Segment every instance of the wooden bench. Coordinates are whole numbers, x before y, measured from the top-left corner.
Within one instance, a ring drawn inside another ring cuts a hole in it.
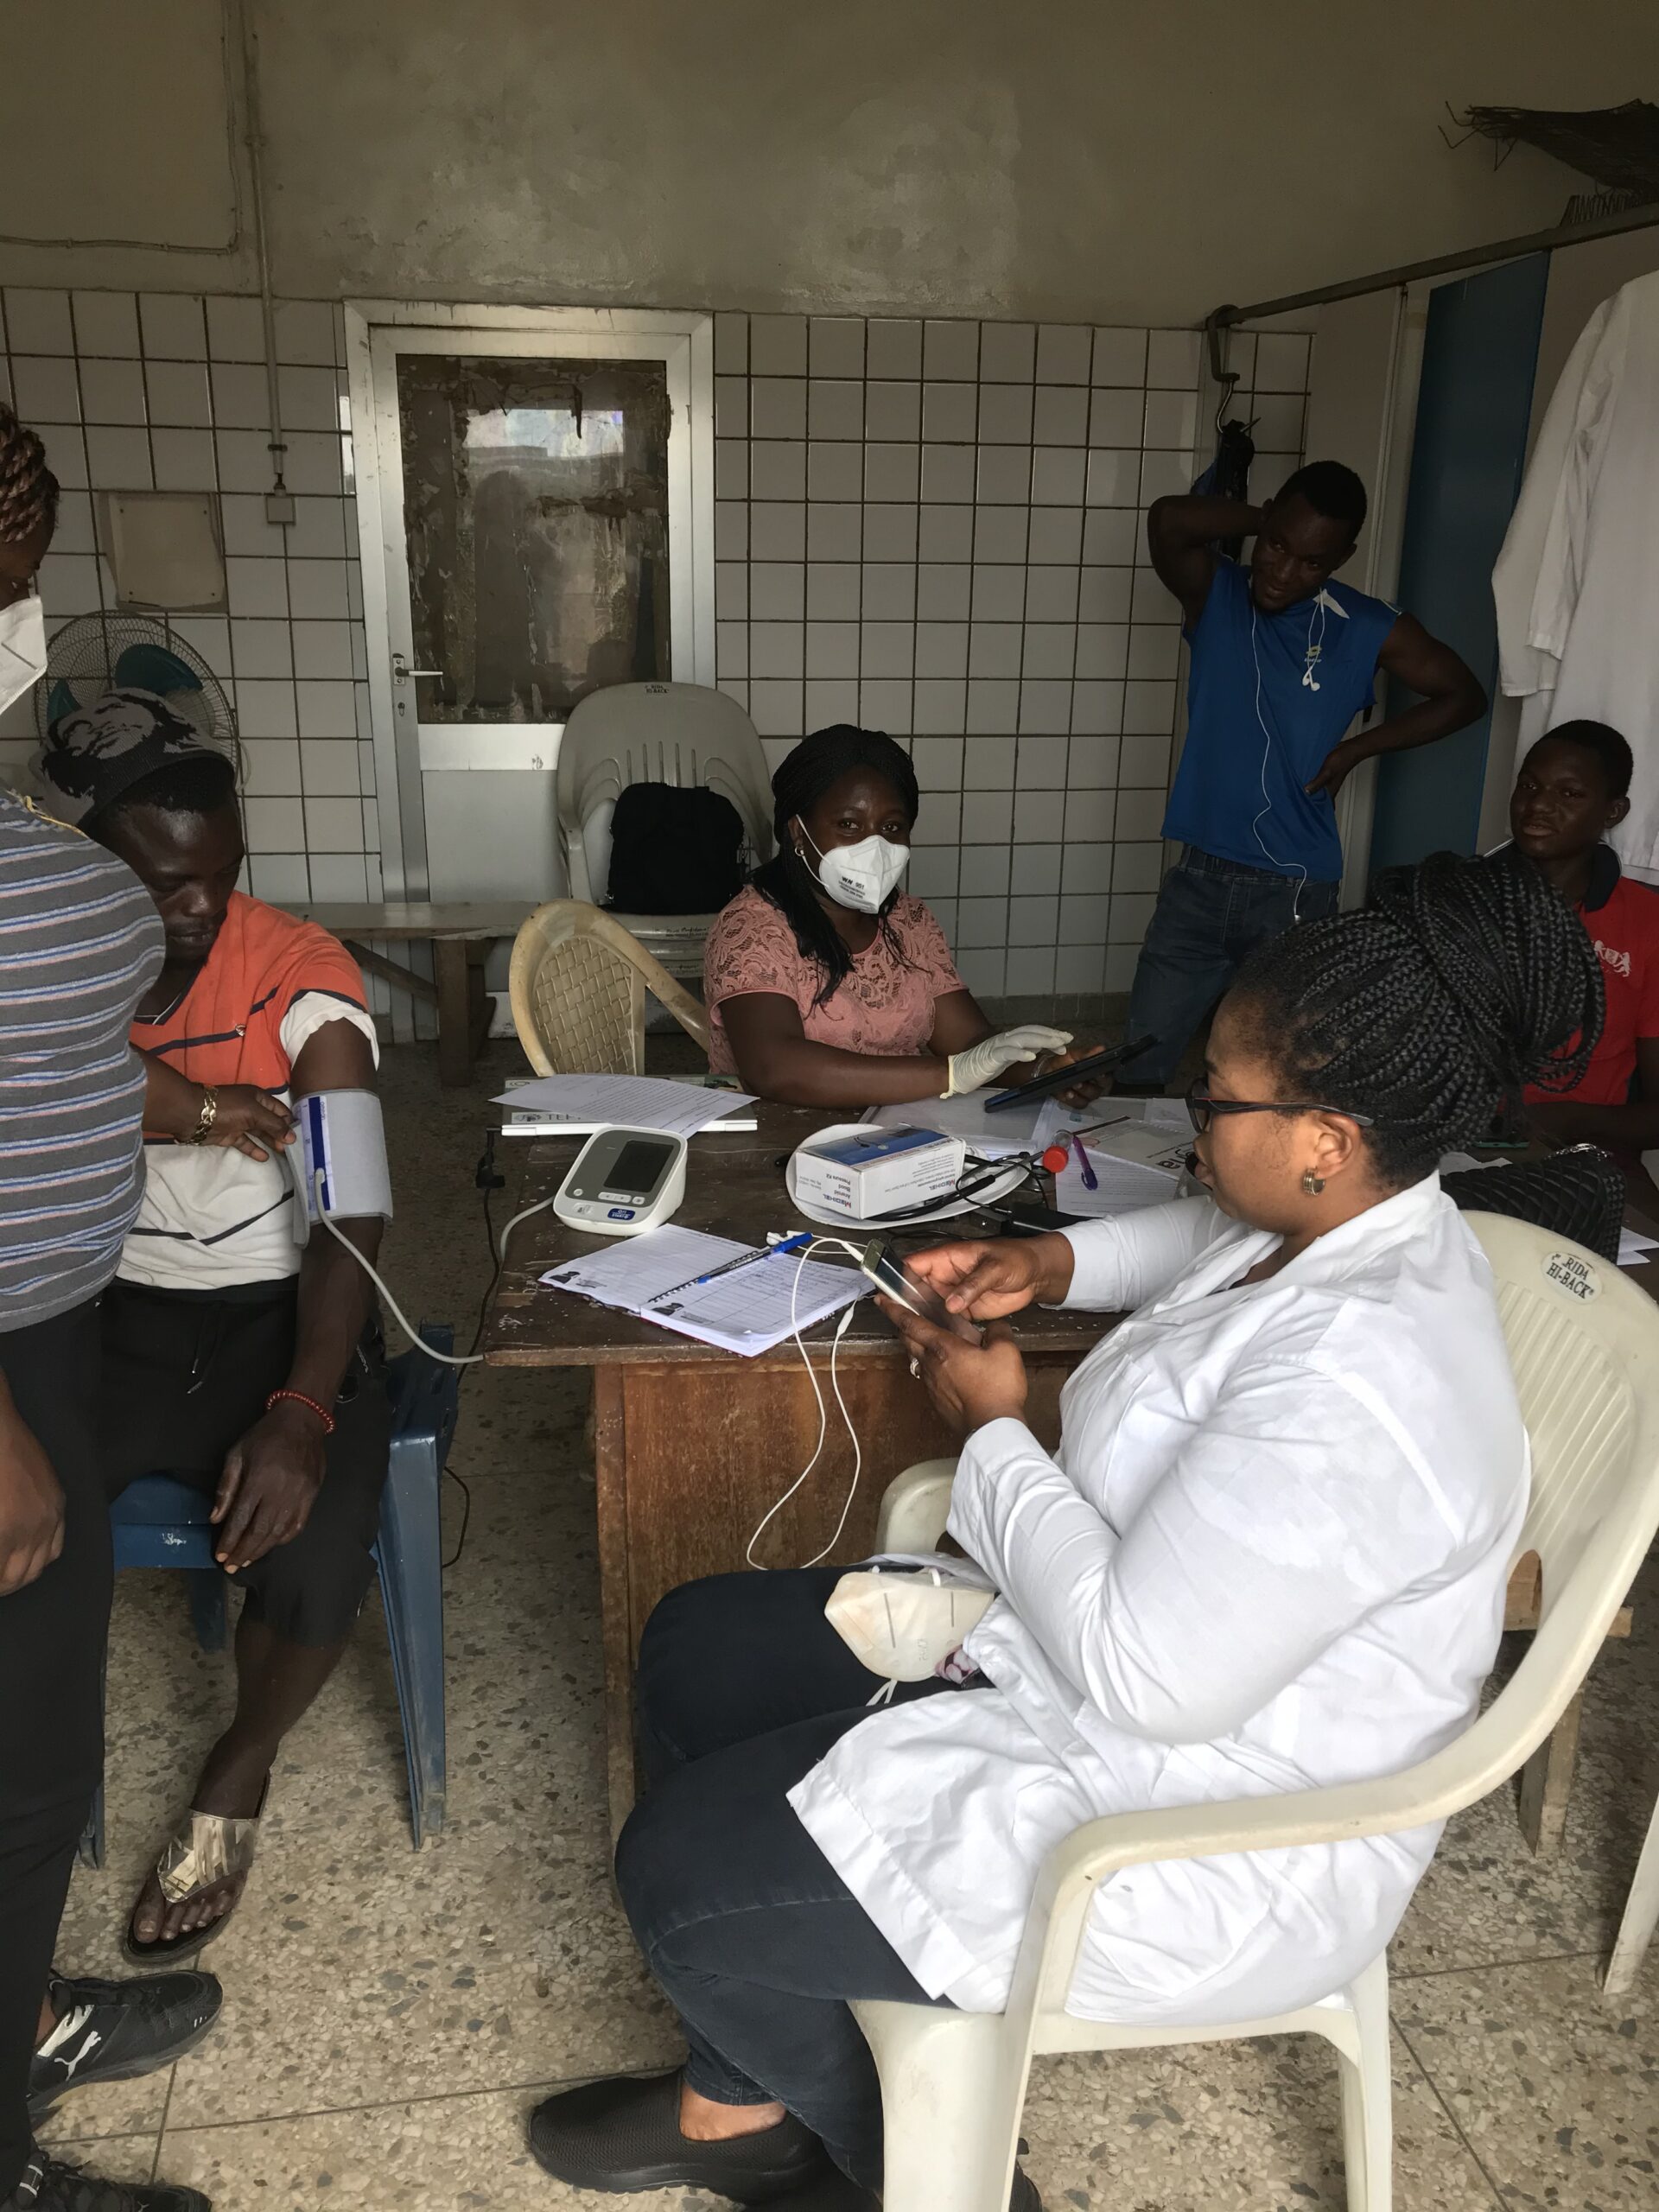
[[[514,936],[536,904],[535,900],[493,903],[319,902],[296,906],[290,910],[340,938],[363,969],[437,1012],[440,1080],[445,1085],[464,1084],[489,1027],[492,1007],[484,979],[484,964],[491,944]],[[433,949],[433,981],[369,948],[368,938],[389,942],[429,942]]]

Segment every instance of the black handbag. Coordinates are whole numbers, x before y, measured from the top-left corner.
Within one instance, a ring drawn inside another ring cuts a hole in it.
[[[703,786],[646,782],[628,785],[618,797],[611,824],[612,849],[606,908],[625,913],[696,914],[716,912],[735,896],[745,879],[741,854],[745,826],[736,808],[725,795]]]
[[[1461,1210],[1490,1212],[1524,1221],[1576,1243],[1610,1261],[1617,1261],[1626,1199],[1625,1179],[1614,1159],[1600,1147],[1586,1144],[1567,1147],[1542,1160],[1454,1172],[1442,1178],[1442,1186]]]

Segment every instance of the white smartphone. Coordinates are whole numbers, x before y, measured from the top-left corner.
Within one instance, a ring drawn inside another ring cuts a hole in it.
[[[887,1237],[874,1239],[865,1249],[859,1262],[861,1272],[885,1294],[928,1321],[977,1345],[982,1341],[982,1328],[966,1316],[952,1311],[931,1287],[911,1272]]]

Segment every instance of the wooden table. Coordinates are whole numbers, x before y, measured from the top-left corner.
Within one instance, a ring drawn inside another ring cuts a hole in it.
[[[792,1342],[754,1360],[743,1360],[538,1284],[543,1271],[607,1242],[569,1231],[547,1212],[517,1231],[486,1325],[483,1348],[492,1364],[592,1369],[610,1802],[619,1828],[635,1796],[630,1685],[639,1636],[652,1607],[673,1586],[700,1576],[742,1569],[752,1531],[809,1459],[819,1430],[817,1402]],[[868,1300],[858,1306],[837,1356],[837,1376],[865,1454],[858,1491],[830,1560],[847,1563],[869,1555],[880,1497],[891,1478],[918,1460],[956,1452],[959,1441],[938,1418],[887,1321]],[[834,1116],[760,1103],[756,1134],[694,1139],[680,1224],[759,1245],[769,1231],[810,1226],[789,1203],[780,1160]],[[771,1567],[802,1562],[830,1542],[852,1477],[852,1450],[826,1383],[828,1324],[807,1338],[830,1412],[823,1454],[807,1484],[771,1523],[757,1555]],[[1046,1444],[1058,1440],[1059,1389],[1071,1370],[1114,1323],[1114,1316],[1031,1309],[1012,1323],[1030,1375],[1029,1421]],[[1522,1777],[1521,1822],[1535,1850],[1558,1845],[1566,1815],[1580,1707],[1576,1699]],[[575,1155],[577,1140],[525,1141],[518,1206],[550,1195]],[[1506,1627],[1535,1627],[1540,1605],[1535,1556],[1519,1563],[1510,1586]],[[1659,1192],[1644,1175],[1631,1178],[1630,1225],[1659,1234]],[[1659,1296],[1659,1256],[1629,1273],[1642,1287]],[[982,1233],[995,1225],[978,1214],[963,1219],[962,1233]],[[915,1233],[916,1244],[938,1243],[947,1231],[938,1225]],[[1611,1632],[1629,1634],[1628,1611]]]
[[[742,1568],[752,1531],[809,1460],[819,1430],[814,1392],[792,1342],[748,1361],[539,1285],[542,1272],[607,1242],[569,1231],[549,1211],[516,1231],[486,1328],[484,1348],[492,1364],[591,1367],[611,1804],[619,1824],[634,1798],[630,1681],[639,1636],[652,1607],[670,1589],[692,1578]],[[854,1561],[870,1554],[880,1497],[893,1477],[918,1460],[956,1452],[958,1441],[935,1414],[888,1321],[868,1300],[859,1304],[837,1353],[837,1379],[864,1452],[858,1490],[831,1560]],[[757,1133],[695,1138],[679,1224],[759,1245],[768,1232],[810,1226],[788,1199],[779,1159],[837,1116],[760,1103]],[[828,1390],[829,1323],[806,1338],[830,1410],[824,1452],[807,1484],[771,1523],[756,1556],[772,1567],[803,1562],[830,1542],[841,1516],[854,1468],[851,1444]],[[1058,1439],[1058,1391],[1067,1374],[1110,1325],[1109,1316],[1029,1310],[1013,1324],[1031,1373],[1031,1425],[1048,1444]],[[575,1141],[527,1141],[519,1206],[550,1194],[575,1157]],[[946,1231],[936,1226],[916,1234],[917,1244],[938,1243]],[[966,1231],[991,1225],[976,1214],[962,1223]]]
[[[437,1010],[440,1081],[447,1086],[464,1084],[488,1029],[492,1005],[484,983],[484,963],[492,943],[514,936],[534,906],[531,901],[493,903],[322,902],[296,906],[291,910],[341,938],[364,970]],[[364,939],[401,942],[424,941],[431,943],[435,973],[432,981],[372,950]]]

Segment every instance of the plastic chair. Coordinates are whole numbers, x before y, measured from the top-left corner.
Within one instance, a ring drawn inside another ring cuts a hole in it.
[[[1353,2212],[1390,2212],[1391,2127],[1387,1970],[1382,1955],[1334,1996],[1293,2013],[1217,2028],[1146,2028],[1075,2018],[1064,2009],[1091,1898],[1097,1885],[1133,1864],[1279,1848],[1405,1829],[1442,1820],[1499,1787],[1541,1742],[1586,1674],[1659,1524],[1659,1309],[1607,1263],[1530,1225],[1487,1214],[1467,1216],[1489,1256],[1534,1459],[1531,1498],[1516,1556],[1538,1553],[1543,1576],[1540,1626],[1510,1683],[1463,1736],[1413,1769],[1375,1780],[1306,1792],[1110,1817],[1086,1824],[1052,1852],[1039,1873],[1005,2013],[990,2016],[874,2001],[853,2007],[880,2068],[887,2126],[886,2212],[1005,2212],[1031,2059],[1035,2053],[1128,2049],[1299,2032],[1321,2035],[1338,2050],[1349,2203]],[[883,1503],[877,1549],[927,1548],[941,1533],[952,1462],[932,1460],[896,1478]]]
[[[616,918],[581,900],[550,901],[525,919],[514,942],[509,970],[509,999],[518,1039],[537,1074],[645,1072],[645,1001],[647,988],[707,1052],[711,1032],[706,1010]]]
[[[387,1363],[392,1417],[390,1461],[375,1554],[405,1747],[413,1848],[445,1825],[446,1761],[440,1486],[458,1414],[458,1372],[410,1350]],[[202,1649],[222,1651],[227,1640],[226,1578],[213,1557],[209,1497],[169,1476],[156,1473],[130,1484],[111,1509],[115,1566],[186,1570],[189,1573],[191,1611]],[[102,1866],[105,1844],[104,1792],[100,1786],[79,1850],[84,1864]],[[423,1324],[423,1334],[440,1350],[453,1350],[453,1328],[444,1324]]]
[[[1656,1802],[1603,1982],[1604,1993],[1610,1999],[1622,1997],[1631,1988],[1659,1923],[1659,1805]]]
[[[613,685],[588,694],[571,711],[560,738],[556,776],[556,805],[571,897],[599,905],[607,894],[612,814],[621,791],[635,781],[708,786],[729,798],[744,821],[746,864],[753,867],[771,855],[772,801],[764,751],[749,715],[727,694],[705,687],[676,682]],[[616,918],[675,975],[697,976],[711,915],[619,914]]]

